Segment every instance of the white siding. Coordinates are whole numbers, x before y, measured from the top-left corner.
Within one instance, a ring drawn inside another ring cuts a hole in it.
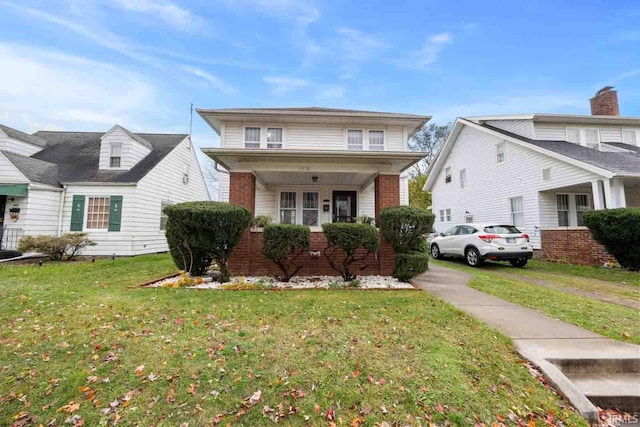
[[[539,191],[582,183],[587,183],[598,177],[592,173],[512,143],[506,142],[505,163],[496,165],[496,147],[501,139],[476,129],[465,127],[460,133],[433,186],[433,211],[436,216],[435,228],[439,232],[445,231],[453,224],[465,222],[465,211],[473,215],[475,222],[511,222],[509,202],[509,198],[522,196],[525,210],[525,225],[522,230],[531,235],[534,248],[540,248],[539,228],[552,225],[543,223],[539,215]],[[451,209],[452,223],[440,223],[439,210]],[[464,190],[459,187],[459,172],[462,168],[466,169],[467,182]],[[451,167],[452,181],[448,184],[444,182],[444,171],[445,167]],[[542,181],[542,170],[546,168],[551,168],[551,180]]]
[[[367,130],[385,130],[385,151],[406,151],[406,144],[402,127],[379,127],[361,126],[356,124],[347,126],[342,125],[306,124],[297,124],[283,125],[273,124],[278,127],[282,126],[284,130],[284,148],[289,149],[328,150],[346,150],[346,129],[364,129],[365,148],[367,143]],[[224,138],[221,138],[221,148],[244,148],[244,126],[268,127],[267,125],[250,123],[227,122],[224,127]]]
[[[228,174],[224,173],[218,173],[218,200],[224,202],[229,202],[229,194],[230,178]]]
[[[407,175],[401,175],[400,178],[400,186],[399,190],[400,200],[400,205],[408,205],[409,203],[409,181],[410,177]]]
[[[26,156],[31,156],[36,153],[42,150],[42,148],[32,144],[19,140],[8,137],[0,134],[0,150],[7,151],[19,154]]]
[[[562,141],[566,140],[566,132],[564,124],[534,123],[535,131],[535,139],[544,140],[549,140]]]
[[[532,120],[493,120],[486,122],[487,124],[510,132],[529,138],[534,138],[534,128]]]
[[[60,204],[60,199],[61,191],[36,189],[30,188],[27,200],[27,221],[24,230],[24,235],[57,235]]]
[[[372,184],[363,191],[359,193],[359,203],[360,201],[359,214],[360,216],[365,215],[371,217],[375,217],[375,184]]]
[[[0,152],[0,183],[4,184],[25,183],[29,183],[29,180]]]
[[[255,215],[267,215],[271,217],[275,221],[277,220],[276,213],[276,192],[272,190],[264,190],[256,189],[255,206]]]
[[[186,138],[143,178],[139,181],[135,196],[135,205],[125,218],[123,209],[123,226],[126,222],[134,225],[132,245],[135,254],[160,252],[168,250],[164,230],[160,230],[161,202],[177,203],[191,201],[210,200],[205,183],[193,147],[189,150],[190,143]],[[187,184],[183,183],[183,173],[185,165],[189,165],[189,179]]]
[[[134,140],[122,129],[116,128],[101,141],[99,169],[110,169],[110,154],[111,144],[121,144],[121,167],[118,169],[130,169],[150,153],[151,150],[147,147]]]
[[[566,140],[566,127],[585,129],[592,129],[596,128],[599,129],[601,142],[623,142],[622,137],[622,129],[637,129],[637,127],[629,126],[622,127],[613,125],[585,124],[581,124],[561,123],[557,124],[543,123],[535,123],[535,138],[542,140]]]

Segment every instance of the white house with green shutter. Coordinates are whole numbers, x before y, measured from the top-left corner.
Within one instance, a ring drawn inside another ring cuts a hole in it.
[[[0,124],[0,224],[2,248],[14,249],[23,235],[60,235],[67,232],[86,232],[98,245],[84,249],[83,255],[110,255],[125,256],[168,251],[164,231],[166,218],[161,212],[166,205],[187,201],[210,200],[195,151],[187,134],[146,134],[134,133],[117,125],[106,132],[62,132],[40,131],[30,135]]]

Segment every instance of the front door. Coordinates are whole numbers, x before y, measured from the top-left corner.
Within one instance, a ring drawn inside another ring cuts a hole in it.
[[[353,191],[333,191],[333,222],[355,222],[357,214],[357,192]]]

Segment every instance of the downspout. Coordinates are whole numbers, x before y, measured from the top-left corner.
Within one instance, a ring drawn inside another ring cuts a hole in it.
[[[58,238],[62,233],[62,224],[63,212],[64,202],[66,194],[67,189],[67,185],[63,185],[60,197],[58,221],[57,234]]]
[[[214,159],[215,169],[216,171],[222,173],[229,175],[229,171],[219,169],[219,165]]]

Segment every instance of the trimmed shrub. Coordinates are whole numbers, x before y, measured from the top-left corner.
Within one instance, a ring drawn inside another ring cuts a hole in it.
[[[187,271],[192,275],[202,275],[213,259],[220,268],[219,282],[229,281],[228,259],[232,250],[240,240],[245,229],[251,224],[251,213],[243,207],[221,202],[201,201],[203,202],[188,202],[167,206],[164,211],[168,217],[166,229],[167,239],[174,261],[178,267]]]
[[[356,262],[361,262],[360,271],[369,266],[365,261],[370,254],[377,252],[380,244],[380,238],[377,229],[373,226],[361,223],[327,223],[322,225],[324,235],[326,237],[328,246],[324,249],[324,254],[333,269],[339,272],[344,281],[353,281],[358,276],[352,270],[351,265]]]
[[[393,277],[394,277],[403,282],[407,282],[414,277],[427,271],[428,267],[428,261],[429,257],[426,252],[410,252],[405,254],[399,253],[394,255],[394,266]]]
[[[608,252],[615,257],[619,264],[624,267],[633,270],[640,270],[640,208],[621,208],[614,209],[591,211],[585,212],[583,215],[584,224],[589,228],[594,239],[605,247]]]
[[[80,250],[87,246],[93,246],[97,244],[88,238],[86,233],[67,233],[60,236],[50,236],[46,235],[30,236],[26,236],[21,239],[18,246],[18,250],[23,253],[26,252],[37,252],[44,253],[53,260],[68,261],[72,259],[78,254]]]
[[[395,253],[407,253],[411,251],[419,250],[425,240],[425,235],[431,231],[435,216],[423,209],[406,206],[396,206],[383,209],[380,213],[380,223],[381,229],[384,239],[391,244]]]
[[[251,222],[251,227],[254,228],[263,228],[267,226],[268,225],[272,224],[273,221],[271,216],[267,215],[256,215]]]
[[[288,282],[304,265],[300,263],[296,263],[297,258],[302,254],[309,251],[311,235],[309,227],[304,225],[286,224],[273,224],[264,226],[263,237],[263,255],[273,261],[284,274],[278,278],[284,282]]]

